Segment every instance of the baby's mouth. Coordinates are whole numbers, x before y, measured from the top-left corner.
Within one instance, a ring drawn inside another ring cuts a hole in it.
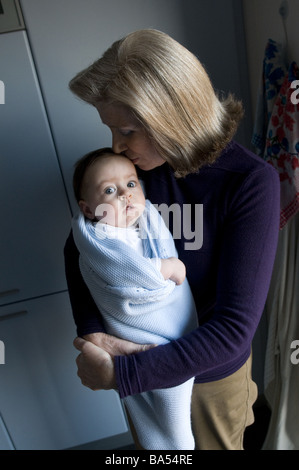
[[[126,206],[126,210],[127,212],[131,210],[134,210],[135,209],[134,205],[130,204],[129,204],[127,205]]]

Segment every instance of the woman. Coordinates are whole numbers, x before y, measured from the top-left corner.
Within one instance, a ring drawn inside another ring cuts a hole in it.
[[[106,335],[98,312],[80,275],[77,252],[71,234],[65,246],[66,271],[70,296],[79,337],[74,344],[81,353],[77,358],[78,372],[83,384],[93,389],[118,389],[121,397],[152,390],[175,386],[195,376],[192,400],[192,418],[196,449],[242,449],[245,428],[253,422],[252,406],[257,396],[256,386],[251,378],[251,343],[262,313],[268,290],[277,245],[279,214],[279,179],[273,168],[232,140],[242,116],[242,105],[230,96],[224,100],[218,98],[202,65],[192,54],[166,34],[153,30],[140,30],[113,44],[99,60],[76,76],[70,83],[71,90],[82,99],[96,107],[103,123],[111,129],[113,150],[126,156],[135,164],[144,183],[147,198],[157,206],[180,207],[180,215],[190,214],[188,220],[171,218],[169,228],[173,233],[181,223],[181,237],[175,239],[179,257],[184,263],[197,308],[199,327],[181,338],[163,346],[138,345]],[[190,243],[190,233],[198,234],[197,213],[203,207],[202,222],[203,244],[199,247]]]

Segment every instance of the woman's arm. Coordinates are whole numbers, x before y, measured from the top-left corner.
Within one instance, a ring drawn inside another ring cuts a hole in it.
[[[220,253],[217,270],[215,304],[208,321],[189,334],[177,340],[145,352],[128,356],[117,356],[114,360],[118,388],[121,397],[154,389],[175,386],[196,375],[198,381],[210,381],[219,379],[234,372],[244,364],[250,352],[251,343],[262,314],[268,290],[275,256],[279,230],[280,190],[278,174],[268,165],[248,175],[231,199],[223,230],[219,235]],[[201,266],[195,268],[200,270]]]
[[[114,365],[114,359],[115,355],[121,355],[136,354],[154,347],[156,345],[142,345],[119,339],[103,333],[88,334],[88,340],[77,337],[74,341],[74,346],[81,352],[76,360],[78,371],[78,376],[80,377],[82,384],[94,390],[104,390],[117,389],[116,379]]]

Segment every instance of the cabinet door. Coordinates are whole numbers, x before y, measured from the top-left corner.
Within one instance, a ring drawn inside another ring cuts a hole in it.
[[[14,447],[6,428],[5,424],[0,413],[0,450],[14,450]]]
[[[128,429],[120,400],[117,393],[113,391],[92,391],[83,386],[77,375],[77,369],[75,361],[78,352],[74,348],[72,342],[76,335],[67,293],[62,293],[0,308],[0,336],[5,345],[5,364],[0,366],[0,411],[8,433],[15,448],[19,450],[60,449],[68,448],[126,433]]]
[[[5,103],[0,105],[0,207],[1,219],[0,242],[0,305],[59,291],[66,290],[63,261],[63,246],[69,230],[71,215],[53,142],[26,35],[24,31],[0,34],[0,78],[5,88]]]

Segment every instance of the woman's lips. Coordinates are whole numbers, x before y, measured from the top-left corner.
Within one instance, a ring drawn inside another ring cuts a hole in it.
[[[137,157],[135,158],[130,158],[130,160],[135,166],[138,161],[140,159]]]

